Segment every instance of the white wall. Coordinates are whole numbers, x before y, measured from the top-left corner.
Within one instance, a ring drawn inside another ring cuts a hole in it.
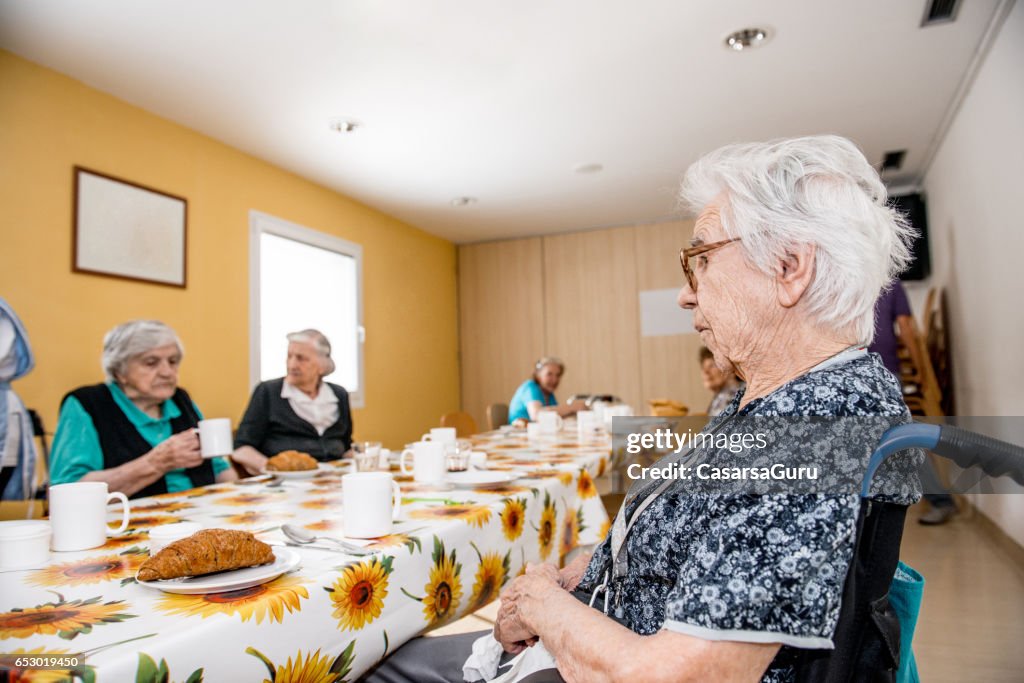
[[[944,287],[948,298],[957,410],[962,415],[1024,416],[1024,266],[1024,3],[1017,2],[1002,26],[925,177],[923,185],[927,195],[933,269],[931,283]],[[975,496],[975,504],[1017,542],[1024,546],[1024,489],[1015,494]]]

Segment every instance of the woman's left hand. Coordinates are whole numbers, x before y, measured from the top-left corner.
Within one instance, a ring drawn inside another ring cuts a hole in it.
[[[561,585],[558,571],[552,564],[541,564],[539,565],[528,565],[526,573],[513,581],[502,596],[502,602],[514,603],[517,616],[533,633],[537,633],[537,626],[546,604],[552,595],[566,592]]]

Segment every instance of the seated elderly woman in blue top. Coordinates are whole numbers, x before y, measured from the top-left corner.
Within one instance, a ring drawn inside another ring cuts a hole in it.
[[[473,646],[477,634],[413,640],[398,650],[365,680],[462,681],[462,666],[472,649],[477,665],[496,649],[555,662],[544,680],[595,681],[785,681],[829,655],[844,599],[844,581],[852,560],[860,503],[856,488],[798,493],[791,488],[766,492],[710,493],[681,478],[635,481],[605,541],[561,570],[551,565],[532,565],[505,589],[493,632]],[[831,443],[862,468],[886,425],[910,421],[897,380],[866,347],[874,334],[873,305],[881,290],[909,260],[910,227],[886,203],[886,191],[876,172],[852,142],[833,135],[727,146],[702,157],[685,173],[681,198],[698,214],[692,244],[679,253],[684,277],[678,305],[692,311],[694,327],[723,369],[733,367],[746,384],[705,430],[730,432],[732,420],[769,418],[788,425],[799,415],[846,423],[870,422],[856,439]],[[906,507],[920,497],[913,456],[890,461],[875,475],[871,503],[899,518],[890,539],[897,545]],[[886,668],[884,638],[874,631],[862,633],[873,649],[859,651],[881,669]],[[721,455],[713,444],[679,454],[698,459]],[[891,580],[898,558],[886,556],[881,572]],[[776,455],[804,457],[789,449]],[[874,595],[871,610],[884,599]]]
[[[585,407],[582,401],[576,401],[566,405],[559,405],[554,394],[565,371],[565,364],[557,357],[543,357],[536,362],[532,377],[518,387],[509,405],[509,424],[536,421],[539,410],[551,410],[564,417],[574,414]]]
[[[119,491],[132,498],[148,496],[237,479],[237,475],[224,458],[202,459],[196,427],[203,416],[186,392],[178,386],[178,372],[184,353],[182,342],[171,328],[158,321],[134,320],[115,327],[104,337],[102,363],[107,379],[105,383],[81,387],[67,394],[62,401],[51,457],[51,483],[58,484],[80,481],[106,481],[111,491]]]

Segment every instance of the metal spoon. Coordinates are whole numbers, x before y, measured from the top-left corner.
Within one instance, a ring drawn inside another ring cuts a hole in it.
[[[357,545],[348,543],[339,539],[327,536],[318,536],[306,529],[290,524],[285,523],[281,528],[284,535],[292,541],[299,544],[309,544],[319,540],[324,540],[333,542],[337,544],[349,554],[361,556],[374,554],[373,552]]]

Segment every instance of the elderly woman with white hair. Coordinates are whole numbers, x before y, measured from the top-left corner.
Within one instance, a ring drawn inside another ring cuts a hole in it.
[[[182,490],[238,478],[224,458],[202,459],[196,427],[203,416],[186,391],[178,386],[178,371],[184,355],[183,345],[173,329],[158,321],[134,320],[115,327],[103,339],[102,366],[107,378],[105,383],[81,387],[67,394],[62,401],[51,457],[51,484],[59,484],[80,481],[105,481],[111,491],[119,491],[132,498]]]
[[[883,598],[896,568],[903,514],[920,495],[912,457],[889,462],[876,474],[871,503],[892,519],[885,556],[871,557],[884,579],[884,589],[856,608],[868,630],[848,657],[830,661],[832,648],[842,641],[836,631],[845,597],[844,582],[852,560],[860,505],[856,490],[709,492],[684,479],[636,480],[603,544],[560,570],[550,565],[531,566],[505,590],[493,633],[477,643],[473,663],[486,679],[492,664],[479,654],[500,650],[554,663],[555,667],[528,680],[614,681],[780,681],[804,678],[814,666],[839,669],[817,679],[846,680],[893,668],[884,642],[898,635],[873,630],[874,615],[887,625]],[[844,425],[870,418],[858,438],[833,442],[861,468],[885,425],[910,421],[897,381],[865,346],[873,338],[873,304],[884,286],[908,262],[910,227],[886,205],[886,192],[876,172],[852,142],[832,135],[727,146],[704,156],[687,170],[682,189],[683,201],[698,214],[692,244],[679,253],[685,280],[677,301],[693,314],[694,327],[721,367],[734,369],[746,384],[705,430],[728,432],[742,419],[771,418],[786,425],[793,417],[840,418]],[[476,635],[413,640],[385,661],[367,681],[457,681]],[[712,444],[666,458],[721,459],[738,466],[745,462]],[[804,457],[808,452],[800,448],[773,456]]]
[[[235,451],[231,458],[253,474],[262,470],[268,457],[287,450],[295,450],[307,453],[321,461],[340,459],[351,448],[352,424],[347,391],[342,387],[322,380],[335,369],[328,338],[317,330],[309,329],[288,334],[287,373],[285,377],[263,382],[256,387],[235,436]]]

